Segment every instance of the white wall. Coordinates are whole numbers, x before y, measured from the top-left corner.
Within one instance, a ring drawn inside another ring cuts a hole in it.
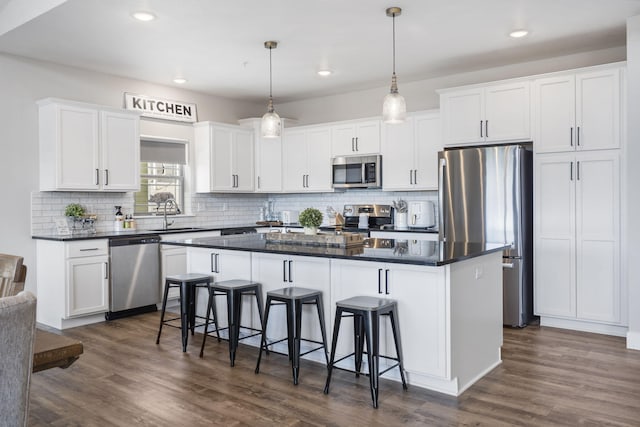
[[[636,163],[640,158],[640,122],[636,119],[640,118],[640,15],[627,19],[627,82],[628,86],[627,97],[627,115],[628,119],[627,136],[626,176],[624,180],[628,183],[625,196],[626,202],[625,246],[623,248],[623,254],[627,268],[626,273],[626,284],[628,284],[628,298],[629,326],[627,338],[627,347],[640,350],[640,262],[640,248],[638,244],[640,237],[640,192],[637,187],[637,183],[640,182],[640,170]]]
[[[2,190],[0,212],[0,252],[23,255],[29,268],[26,288],[35,292],[35,244],[31,237],[30,225],[31,211],[31,192],[38,191],[38,117],[35,100],[47,97],[57,97],[122,108],[124,91],[145,94],[197,103],[199,120],[212,120],[231,123],[236,123],[238,119],[262,114],[263,105],[236,101],[114,76],[86,71],[2,54],[0,58],[0,156],[0,183]]]
[[[436,90],[445,88],[539,74],[613,62],[624,61],[627,55],[624,46],[548,59],[493,68],[412,82],[403,82],[401,74],[399,76],[399,91],[406,99],[408,111],[418,111],[439,108],[439,97]],[[276,109],[281,116],[298,120],[297,125],[303,125],[376,116],[381,116],[383,98],[389,92],[389,86],[379,88],[317,98],[308,100],[277,104]]]

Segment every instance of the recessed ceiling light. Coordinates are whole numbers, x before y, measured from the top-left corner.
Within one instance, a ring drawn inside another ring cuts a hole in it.
[[[326,77],[331,75],[332,73],[332,71],[328,69],[322,69],[318,71],[317,72],[317,73],[319,76]]]
[[[183,78],[177,78],[173,79],[173,82],[179,84],[183,84],[187,82],[187,80]]]
[[[147,22],[156,19],[156,15],[150,12],[144,11],[138,11],[133,13],[132,12],[132,17],[140,21]]]
[[[529,34],[528,30],[522,29],[518,30],[515,30],[509,33],[509,36],[513,38],[521,38]]]

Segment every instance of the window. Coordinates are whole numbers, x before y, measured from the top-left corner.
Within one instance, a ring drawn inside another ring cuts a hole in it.
[[[184,167],[186,163],[186,145],[184,141],[171,141],[142,138],[141,143],[141,186],[140,191],[134,194],[134,215],[164,215],[165,202],[169,199],[174,199],[177,205],[172,203],[167,204],[167,214],[178,214],[184,211]]]

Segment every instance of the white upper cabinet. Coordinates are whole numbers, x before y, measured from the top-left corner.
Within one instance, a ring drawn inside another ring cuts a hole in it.
[[[444,146],[475,145],[485,143],[519,141],[527,141],[531,139],[530,124],[530,84],[527,80],[507,83],[490,84],[480,87],[453,89],[448,89],[441,92],[440,100],[443,124],[444,140]]]
[[[424,112],[409,114],[406,121],[400,124],[383,124],[382,130],[383,136],[382,141],[383,171],[383,190],[399,191],[414,190],[438,190],[438,176],[437,159],[438,151],[443,149],[442,143],[440,113],[436,110]]]
[[[202,122],[194,124],[196,192],[252,192],[254,187],[254,146],[253,131],[242,127],[210,122]]]
[[[340,123],[333,126],[331,130],[331,156],[337,156],[376,154],[380,154],[380,143],[381,139],[380,132],[380,120],[367,120],[365,121],[357,121]]]
[[[138,113],[70,101],[46,99],[39,102],[40,190],[45,191],[57,190],[70,191],[138,191],[140,187],[139,166],[140,162],[139,119]]]
[[[572,74],[536,79],[533,85],[534,148],[536,152],[559,152],[619,148],[621,135],[621,85],[623,69],[617,68],[600,69]]]
[[[252,128],[254,133],[255,170],[254,177],[254,186],[255,192],[262,193],[277,193],[282,191],[282,138],[264,138],[261,134],[261,118],[251,118],[239,120],[240,125]],[[288,120],[282,119],[283,126]]]
[[[326,126],[315,126],[284,129],[283,134],[283,192],[327,192],[332,191],[331,162],[331,129]]]

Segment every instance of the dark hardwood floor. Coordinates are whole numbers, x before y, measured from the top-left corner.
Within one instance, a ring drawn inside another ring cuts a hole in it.
[[[260,375],[253,374],[258,350],[241,344],[234,369],[229,366],[227,343],[208,339],[204,359],[198,358],[201,334],[190,340],[187,353],[182,353],[178,329],[164,328],[160,345],[154,344],[160,315],[153,313],[67,330],[63,334],[83,341],[85,354],[67,370],[57,368],[32,374],[29,426],[115,426],[282,425],[290,426],[319,425],[474,425],[494,426],[523,425],[532,426],[581,425],[640,426],[640,352],[627,350],[623,338],[531,326],[521,330],[504,329],[503,364],[456,398],[410,386],[406,393],[397,382],[382,380],[380,387],[380,407],[376,410],[371,407],[368,379],[340,371],[335,371],[330,396],[322,394],[327,372],[323,366],[303,361],[299,386],[292,385],[290,368],[286,356],[272,354],[263,358]]]

